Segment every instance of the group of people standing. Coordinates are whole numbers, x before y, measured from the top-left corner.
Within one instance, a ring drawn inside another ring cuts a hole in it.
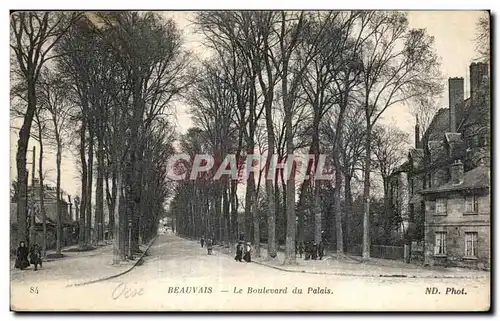
[[[251,262],[251,246],[250,242],[245,243],[244,241],[240,241],[237,245],[236,248],[236,252],[235,261],[242,262],[243,259],[246,263]]]
[[[236,252],[235,261],[243,262],[241,261],[243,260],[246,262],[251,262],[251,246],[250,242],[247,242],[241,241],[237,244],[236,248]],[[200,243],[202,248],[206,245],[208,255],[211,255],[213,251],[213,242],[211,238],[207,239],[205,243],[205,237],[200,238]]]
[[[314,242],[314,241],[300,242],[295,241],[295,255],[299,254],[300,259],[304,253],[304,260],[322,260],[324,256],[324,244],[321,240],[319,243]],[[241,240],[236,246],[236,252],[235,261],[242,262],[243,260],[246,262],[251,262],[251,254],[252,250],[250,242],[245,242]],[[206,242],[207,254],[211,256],[213,249],[213,242],[210,237]],[[203,248],[205,244],[205,239],[203,236],[200,240],[201,247]]]
[[[209,255],[211,255],[213,251],[213,242],[211,238],[209,238],[206,243],[207,253]],[[204,237],[202,237],[200,241],[202,249],[204,247],[205,241]]]
[[[324,256],[324,243],[321,241],[317,243],[313,241],[308,241],[306,242],[295,242],[295,251],[296,255],[299,254],[299,257],[302,258],[302,255],[305,254],[304,257],[305,260],[318,260],[316,259],[322,260]]]
[[[24,241],[21,241],[17,250],[16,255],[15,268],[20,268],[18,269],[23,270],[30,266],[30,264],[35,265],[34,270],[36,271],[38,270],[38,266],[42,267],[42,260],[41,249],[39,245],[37,244],[32,245],[29,249]]]

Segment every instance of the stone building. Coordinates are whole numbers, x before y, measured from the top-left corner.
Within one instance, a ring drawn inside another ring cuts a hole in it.
[[[425,264],[464,266],[479,268],[489,268],[490,262],[490,169],[483,164],[464,173],[464,166],[460,160],[456,160],[451,166],[451,178],[449,182],[436,187],[432,187],[421,192],[425,200]]]
[[[408,205],[402,207],[401,218],[406,224],[406,232],[403,236],[413,241],[424,241],[425,264],[461,265],[480,267],[489,266],[490,186],[490,86],[488,65],[483,63],[472,63],[470,67],[470,98],[464,99],[464,78],[450,78],[448,82],[449,108],[439,109],[424,134],[420,137],[418,120],[415,130],[415,147],[409,151],[407,160],[391,177],[393,191],[392,204],[408,199]],[[400,184],[406,176],[407,184]]]
[[[59,206],[59,211],[61,216],[62,230],[62,246],[72,245],[77,243],[78,229],[78,224],[75,220],[73,205],[70,201],[70,197],[64,195],[62,190]],[[56,192],[55,187],[46,185],[44,191],[44,207],[46,215],[47,233],[47,249],[54,249],[56,245],[56,224],[57,220],[56,201]],[[43,242],[43,216],[41,212],[41,206],[39,190],[40,186],[38,180],[35,180],[34,184],[27,187],[28,205],[28,219],[33,213],[35,216],[35,242],[41,245]],[[12,250],[17,248],[16,240],[17,234],[17,203],[10,203],[10,246]],[[30,224],[29,220],[28,229]]]

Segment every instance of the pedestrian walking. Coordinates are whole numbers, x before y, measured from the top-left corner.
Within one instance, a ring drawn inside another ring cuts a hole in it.
[[[310,242],[308,240],[305,244],[305,260],[309,260],[311,259],[312,251],[312,246]]]
[[[314,242],[312,248],[312,260],[316,260],[318,256],[318,246],[316,242]]]
[[[30,247],[29,260],[31,264],[35,266],[34,269],[36,271],[38,270],[38,266],[39,264],[41,268],[42,267],[41,248],[38,244],[35,244]]]
[[[201,246],[203,249],[204,245],[204,241],[205,243],[204,237],[201,237],[200,244],[201,242]]]
[[[213,248],[212,239],[208,239],[207,242],[207,254],[209,255],[213,254],[212,253]]]
[[[29,267],[28,254],[28,249],[26,246],[24,241],[21,241],[17,250],[17,254],[15,264],[15,268],[19,268],[19,269],[23,270],[28,267]]]
[[[247,242],[245,248],[245,253],[243,258],[247,263],[251,262],[251,247],[250,242]]]
[[[299,244],[299,255],[301,259],[304,252],[304,244],[305,243],[301,242]]]
[[[235,260],[241,262],[242,262],[244,246],[243,242],[240,241],[237,245],[236,248],[236,253]]]
[[[323,241],[320,241],[318,245],[318,251],[319,259],[322,260],[324,256],[324,245]]]

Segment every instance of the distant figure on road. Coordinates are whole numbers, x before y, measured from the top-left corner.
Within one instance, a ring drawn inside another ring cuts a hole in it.
[[[202,249],[204,247],[204,243],[205,241],[203,236],[200,241]]]
[[[207,254],[210,255],[212,254],[213,246],[212,239],[208,239],[207,242]]]
[[[310,242],[308,240],[305,244],[305,260],[310,260],[311,258],[312,250],[312,246]]]
[[[318,246],[316,242],[314,242],[312,248],[312,260],[316,260],[318,256]]]
[[[236,248],[236,253],[235,260],[241,262],[242,262],[243,256],[244,245],[243,242],[240,241],[237,245]]]
[[[41,248],[38,244],[34,244],[34,245],[30,247],[29,259],[31,264],[35,266],[34,270],[36,271],[38,270],[38,266],[39,264],[41,268],[42,266],[42,261]]]
[[[302,258],[302,256],[304,252],[304,246],[303,242],[300,242],[298,246],[299,247],[298,249],[300,258]]]
[[[319,259],[322,260],[324,256],[324,245],[323,241],[320,241],[319,245],[318,243],[318,251]]]
[[[19,269],[23,270],[28,267],[29,267],[28,254],[28,249],[26,246],[24,241],[21,241],[17,250],[17,255],[15,263],[15,268],[19,268]]]
[[[243,258],[247,263],[250,262],[251,262],[251,247],[250,242],[247,242],[245,248],[245,253]]]

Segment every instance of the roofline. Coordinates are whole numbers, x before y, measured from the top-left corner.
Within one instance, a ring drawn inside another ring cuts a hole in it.
[[[431,189],[423,190],[418,193],[422,194],[427,194],[447,192],[453,191],[457,191],[473,189],[483,189],[490,188],[490,186],[484,185],[482,186],[474,186],[470,187],[458,186],[453,186],[445,188],[439,189]]]

